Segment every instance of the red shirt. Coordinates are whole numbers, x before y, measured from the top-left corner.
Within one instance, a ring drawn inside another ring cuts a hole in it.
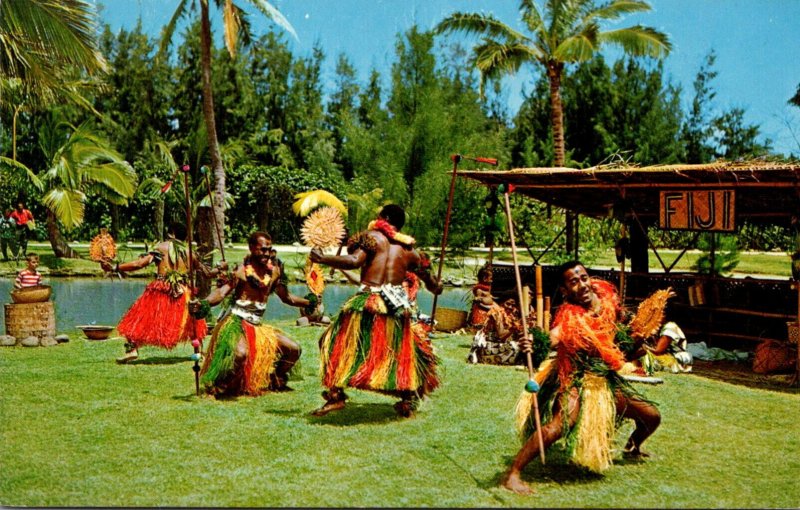
[[[15,209],[8,217],[14,220],[18,226],[24,226],[29,221],[34,219],[32,214],[28,209],[24,209],[20,212],[19,210]]]

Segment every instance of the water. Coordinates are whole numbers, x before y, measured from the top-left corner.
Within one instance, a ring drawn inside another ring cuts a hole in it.
[[[93,324],[115,326],[133,302],[139,297],[150,280],[142,278],[118,279],[86,278],[47,278],[44,283],[53,287],[52,299],[56,310],[56,333],[66,333],[78,325]],[[344,301],[356,292],[355,285],[327,285],[323,297],[326,314],[335,316]],[[447,288],[439,298],[436,306],[466,310],[470,301],[470,288]],[[277,296],[273,295],[269,300],[266,312],[266,320],[289,320],[299,318],[299,309],[283,304]],[[422,313],[430,314],[432,303],[432,294],[421,289],[417,298]],[[9,293],[13,286],[13,279],[0,279],[0,302],[11,303]],[[294,295],[304,296],[308,291],[304,284],[290,284],[290,290]],[[5,315],[0,313],[0,333],[5,333]],[[214,313],[218,311],[216,306]]]

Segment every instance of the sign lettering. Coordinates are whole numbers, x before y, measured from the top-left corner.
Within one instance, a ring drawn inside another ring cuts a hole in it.
[[[659,227],[666,230],[723,231],[727,232],[735,230],[735,192],[731,190],[705,190],[701,191],[660,191],[660,210]]]

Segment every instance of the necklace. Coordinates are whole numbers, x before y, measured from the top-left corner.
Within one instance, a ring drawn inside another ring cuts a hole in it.
[[[267,273],[261,278],[247,259],[245,262],[244,268],[246,277],[249,283],[256,287],[265,288],[270,284],[273,267],[271,261],[266,265]]]
[[[375,230],[379,231],[385,235],[390,239],[398,242],[407,246],[411,246],[415,243],[415,239],[408,235],[397,232],[397,229],[387,221],[383,219],[379,219],[371,222],[368,226],[368,230]]]

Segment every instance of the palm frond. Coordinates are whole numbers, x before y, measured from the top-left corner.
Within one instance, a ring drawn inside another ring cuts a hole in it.
[[[606,42],[616,44],[620,46],[627,52],[637,56],[648,56],[656,58],[661,58],[669,54],[672,46],[667,35],[653,28],[637,25],[632,27],[598,33],[598,37],[601,42]]]
[[[544,21],[542,16],[533,0],[521,0],[520,3],[519,9],[522,15],[522,19],[530,30],[535,33],[538,33],[544,26]]]
[[[469,34],[484,34],[488,37],[493,38],[500,38],[506,41],[527,41],[528,39],[525,35],[512,29],[510,26],[498,20],[490,14],[468,13],[457,12],[442,20],[434,29],[435,33],[440,34],[446,32],[463,32]]]
[[[42,200],[43,204],[51,211],[67,230],[74,229],[83,222],[85,206],[84,207],[85,195],[81,191],[62,188],[51,188],[45,195]]]
[[[514,73],[525,63],[537,60],[541,55],[537,48],[518,43],[507,44],[503,44],[490,40],[486,40],[483,44],[476,46],[475,51],[475,65],[486,78],[493,79],[503,74]]]
[[[553,56],[558,60],[564,62],[583,62],[591,59],[599,48],[599,42],[598,38],[599,32],[599,28],[596,24],[593,23],[583,26],[580,32],[564,39],[553,52]]]
[[[234,57],[236,53],[236,48],[240,27],[240,13],[238,8],[233,4],[233,0],[225,0],[223,12],[224,38],[226,47],[231,57]]]
[[[649,11],[653,8],[647,2],[640,0],[614,0],[609,3],[600,7],[589,9],[585,15],[584,22],[600,20],[612,20],[621,18],[624,15],[632,13]]]
[[[162,58],[167,52],[176,28],[178,21],[185,15],[188,4],[194,0],[180,0],[180,1],[177,7],[169,21],[163,28],[161,32],[161,40],[159,45],[159,49],[156,55],[156,59]]]
[[[133,197],[136,191],[137,178],[134,170],[126,161],[111,161],[100,164],[94,164],[85,168],[83,172],[84,183],[94,183],[102,185],[125,199]]]
[[[265,0],[250,0],[262,13],[292,35],[295,39],[299,41],[299,39],[291,23],[273,6]]]
[[[0,2],[0,55],[0,75],[9,78],[19,78],[28,83],[40,83],[47,87],[57,85],[59,76],[63,75],[65,70],[73,66],[80,68],[89,73],[104,72],[108,65],[96,46],[96,22],[93,5],[85,0],[28,0]]]
[[[12,178],[26,181],[30,183],[40,191],[44,190],[44,185],[37,175],[29,168],[23,164],[10,158],[0,156],[0,168],[2,168],[4,173],[10,174]]]

